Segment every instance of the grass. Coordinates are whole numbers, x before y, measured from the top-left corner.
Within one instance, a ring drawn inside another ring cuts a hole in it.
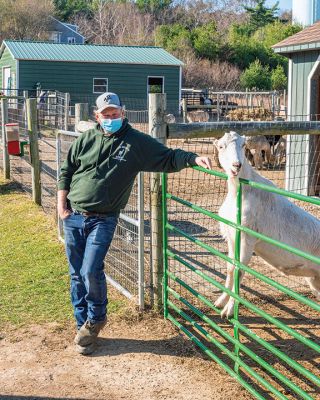
[[[13,182],[7,181],[0,174],[0,321],[5,324],[12,324],[16,326],[22,326],[28,323],[61,322],[73,321],[72,308],[70,302],[68,269],[63,244],[58,241],[56,224],[53,218],[45,215],[41,207],[35,205],[27,195],[18,188]],[[109,313],[121,313],[128,304],[125,299],[116,294],[114,299],[109,297]]]

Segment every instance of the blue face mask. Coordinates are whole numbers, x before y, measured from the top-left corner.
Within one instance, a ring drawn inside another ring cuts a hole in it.
[[[115,133],[121,128],[122,124],[122,118],[112,119],[107,119],[101,118],[100,120],[100,124],[103,129],[106,133],[111,134]]]

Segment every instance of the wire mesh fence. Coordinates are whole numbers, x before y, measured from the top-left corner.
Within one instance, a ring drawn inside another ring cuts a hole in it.
[[[283,189],[294,186],[297,193],[308,192],[319,196],[319,178],[320,154],[318,146],[305,146],[310,140],[309,136],[294,135],[290,137],[290,144],[288,148],[284,136],[274,137],[269,137],[271,152],[268,159],[265,150],[260,150],[261,163],[254,164],[254,160],[249,157],[253,166],[261,175],[270,180],[277,186]],[[212,212],[217,213],[227,193],[227,185],[225,180],[193,170],[185,169],[178,174],[168,175],[168,192],[202,207]],[[168,220],[175,226],[207,244],[213,246],[223,253],[227,252],[226,243],[220,233],[219,224],[211,218],[196,212],[176,202],[168,202]],[[223,283],[225,278],[226,268],[225,263],[204,249],[197,247],[183,236],[170,233],[168,239],[169,247],[173,246],[177,254],[182,254],[205,272]],[[253,256],[252,264],[257,270],[275,280],[303,294],[309,294],[308,286],[303,278],[283,276],[279,271],[272,268],[259,257]],[[214,138],[205,139],[189,139],[187,143],[183,140],[173,139],[168,141],[168,145],[211,157],[213,161],[213,169],[222,171],[215,154]],[[258,301],[267,302],[275,297],[274,288],[259,283],[259,288],[255,279],[248,276],[244,278],[243,287],[245,291],[245,295]],[[217,296],[217,291],[209,284],[186,268],[173,260],[172,268],[188,282],[192,280],[192,287],[200,290],[211,298]],[[320,211],[318,206],[294,201],[299,205],[319,219]],[[277,157],[277,151],[280,142],[285,144],[281,149],[281,158]],[[318,143],[320,136],[312,135],[312,142]],[[271,148],[276,140],[278,145]],[[301,147],[305,147],[305,151],[301,152]]]

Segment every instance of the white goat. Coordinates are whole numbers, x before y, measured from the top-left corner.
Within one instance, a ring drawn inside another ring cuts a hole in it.
[[[319,257],[320,253],[320,221],[304,210],[300,208],[283,196],[253,188],[247,185],[243,185],[242,214],[242,224],[255,231]],[[245,138],[234,132],[225,134],[221,139],[214,141],[219,153],[219,161],[228,176],[228,193],[219,211],[219,216],[236,223],[236,196],[239,178],[243,178],[268,185],[274,186],[272,182],[259,175],[249,164],[245,157]],[[320,265],[307,260],[242,232],[241,241],[240,261],[244,264],[248,264],[254,252],[274,267],[286,275],[292,275],[305,277],[313,293],[320,298]],[[222,234],[227,241],[229,258],[234,258],[235,248],[235,229],[221,223],[220,226]],[[215,302],[216,307],[224,307],[221,313],[222,316],[229,316],[233,314],[234,299],[225,292]],[[227,263],[227,276],[225,286],[234,292],[234,265]],[[243,273],[241,270],[240,277]]]

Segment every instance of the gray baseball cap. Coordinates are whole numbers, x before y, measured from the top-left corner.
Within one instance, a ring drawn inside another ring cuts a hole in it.
[[[114,93],[110,92],[105,92],[96,99],[97,112],[101,112],[102,111],[106,108],[110,107],[119,109],[122,108],[122,104],[120,99],[118,95]]]

